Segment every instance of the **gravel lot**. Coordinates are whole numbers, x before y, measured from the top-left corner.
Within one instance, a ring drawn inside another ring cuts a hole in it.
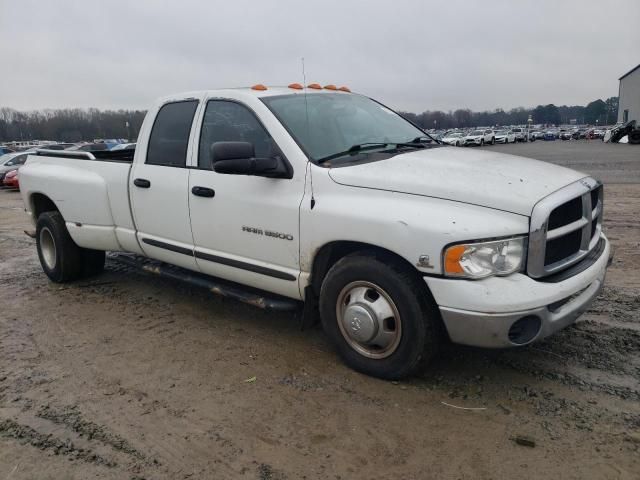
[[[493,148],[505,153],[530,157],[586,172],[607,183],[640,183],[640,152],[636,146],[625,144],[607,144],[599,140],[546,141],[538,140],[534,142],[488,146],[482,148]]]
[[[605,181],[605,226],[616,252],[604,292],[582,320],[544,342],[523,349],[494,351],[448,346],[425,373],[405,382],[386,382],[362,376],[346,368],[332,351],[318,327],[302,332],[294,316],[269,313],[171,281],[149,277],[110,262],[102,276],[64,286],[49,283],[39,267],[34,242],[22,233],[29,225],[18,193],[0,190],[0,479],[84,479],[89,478],[146,479],[215,478],[277,479],[426,478],[485,479],[493,478],[640,479],[640,206],[640,147],[592,142],[539,142],[487,148],[544,159],[591,173]]]

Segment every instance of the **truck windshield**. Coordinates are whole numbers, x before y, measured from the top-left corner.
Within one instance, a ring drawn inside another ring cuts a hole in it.
[[[420,137],[429,140],[425,133],[393,111],[369,98],[360,95],[343,93],[323,93],[319,94],[296,94],[268,97],[261,99],[280,121],[312,161],[316,161],[345,152],[355,145],[380,144],[383,149],[387,144],[409,143]]]

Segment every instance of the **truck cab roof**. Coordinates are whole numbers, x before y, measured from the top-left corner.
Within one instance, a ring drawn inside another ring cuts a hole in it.
[[[244,97],[249,98],[260,98],[283,95],[325,94],[330,93],[353,94],[350,92],[338,89],[320,87],[316,88],[309,87],[305,88],[296,88],[285,86],[261,86],[230,88],[202,90],[177,93],[162,97],[157,102],[161,104],[173,101],[207,97],[238,98]]]

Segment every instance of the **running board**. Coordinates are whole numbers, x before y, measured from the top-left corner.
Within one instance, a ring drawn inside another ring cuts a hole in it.
[[[235,283],[219,279],[144,257],[132,254],[109,252],[106,258],[124,264],[145,272],[188,283],[197,287],[206,289],[215,294],[241,301],[265,310],[284,311],[297,311],[302,303],[286,297],[267,293]]]

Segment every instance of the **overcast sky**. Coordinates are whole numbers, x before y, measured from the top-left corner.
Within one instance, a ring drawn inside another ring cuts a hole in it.
[[[301,57],[305,57],[307,81],[345,85],[398,109],[419,112],[429,109],[449,110],[464,107],[479,110],[553,103],[583,105],[594,99],[618,95],[618,77],[640,63],[640,2],[635,0],[519,1],[323,0],[199,0],[54,0],[0,0],[0,105],[21,109],[69,107],[144,108],[156,97],[179,91],[253,85],[258,82],[273,86],[302,81]]]

